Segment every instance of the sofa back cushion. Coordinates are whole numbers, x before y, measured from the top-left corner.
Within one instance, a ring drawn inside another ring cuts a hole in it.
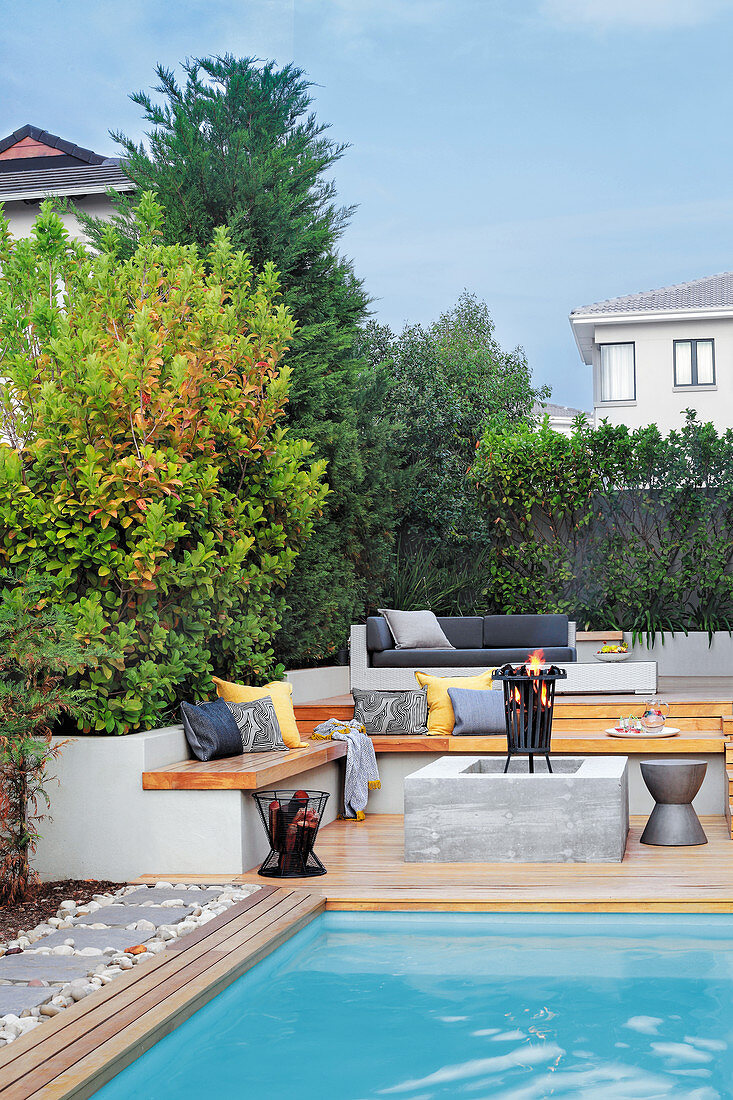
[[[438,616],[438,621],[446,636],[453,646],[459,649],[480,649],[483,645],[483,618],[479,616],[453,617],[444,617]]]
[[[366,621],[366,638],[367,648],[370,652],[390,650],[395,648],[394,640],[386,620],[381,616],[369,616]]]
[[[493,649],[531,648],[529,649],[568,646],[568,615],[551,614],[549,615],[502,615],[484,616],[483,621],[483,647]]]

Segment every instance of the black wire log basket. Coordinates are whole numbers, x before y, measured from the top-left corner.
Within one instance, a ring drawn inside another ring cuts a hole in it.
[[[257,873],[266,877],[311,877],[326,874],[326,869],[313,851],[315,842],[329,794],[325,792],[300,790],[254,791],[253,797],[257,805],[270,845],[270,851]]]
[[[508,755],[504,770],[506,774],[512,756],[526,755],[529,759],[529,771],[534,773],[534,755],[545,755],[548,771],[553,772],[550,762],[552,722],[556,682],[567,677],[567,669],[552,665],[546,667],[541,664],[542,656],[531,655],[527,663],[517,666],[506,664],[494,673],[494,679],[503,683]]]

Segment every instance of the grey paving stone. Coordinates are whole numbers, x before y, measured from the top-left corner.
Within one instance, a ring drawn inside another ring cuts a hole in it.
[[[191,913],[195,906],[158,908],[137,906],[109,905],[91,914],[75,919],[74,924],[87,924],[100,923],[123,928],[127,925],[142,920],[148,920],[157,927],[163,924],[175,923]],[[73,935],[71,928],[68,933]]]
[[[182,891],[167,887],[142,888],[123,896],[119,900],[126,905],[137,905],[147,902],[153,902],[159,904],[164,901],[175,899],[182,899],[184,904],[203,905],[219,896],[222,891],[218,889],[214,890],[208,889],[190,890]]]
[[[84,976],[101,960],[87,957],[71,956],[40,956],[23,952],[19,955],[0,957],[0,979],[8,979],[14,981],[29,981],[36,978],[49,981],[65,981]]]
[[[33,948],[54,947],[64,944],[71,937],[74,941],[74,948],[79,949],[90,947],[102,949],[113,947],[120,950],[145,942],[153,936],[154,932],[128,930],[124,928],[111,928],[107,930],[80,927],[58,931],[34,943]]]
[[[59,992],[61,986],[49,986],[44,988],[23,986],[6,986],[0,988],[0,1016],[10,1014],[19,1015],[23,1011],[44,1003]]]

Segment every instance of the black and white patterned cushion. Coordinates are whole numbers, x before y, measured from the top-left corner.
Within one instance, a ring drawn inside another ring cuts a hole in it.
[[[286,749],[272,699],[269,695],[252,702],[242,703],[226,703],[235,721],[241,736],[242,748],[243,753],[281,749]]]
[[[352,689],[354,700],[354,718],[364,726],[367,734],[371,736],[388,735],[425,735],[427,731],[427,694],[425,689],[417,691],[371,691]]]

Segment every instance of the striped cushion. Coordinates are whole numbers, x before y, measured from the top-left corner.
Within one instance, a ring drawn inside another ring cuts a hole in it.
[[[272,698],[267,696],[247,703],[226,703],[241,734],[242,753],[286,749],[281,730],[275,711]]]
[[[425,735],[427,731],[427,695],[425,690],[415,691],[371,691],[352,689],[354,700],[354,718],[363,725],[367,734],[371,736],[388,735]]]

